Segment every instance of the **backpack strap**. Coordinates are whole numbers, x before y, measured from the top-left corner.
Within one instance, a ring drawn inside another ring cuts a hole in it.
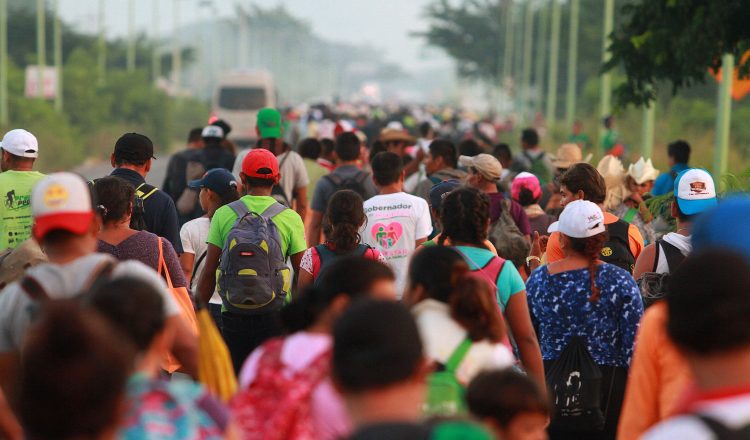
[[[329,181],[334,185],[337,187],[341,186],[343,182],[343,180],[341,176],[336,174],[330,173],[324,176],[323,177],[323,178]]]
[[[267,219],[271,219],[282,212],[288,209],[290,209],[280,203],[276,202],[277,203],[273,203],[260,214],[263,218]]]
[[[20,282],[20,286],[25,293],[26,293],[28,297],[37,302],[46,302],[50,300],[50,298],[48,294],[42,285],[34,278],[28,275],[22,278]]]
[[[250,213],[249,209],[245,203],[240,199],[239,199],[227,205],[234,211],[238,218],[238,220],[243,218],[245,216]]]
[[[117,265],[117,261],[112,259],[108,259],[100,264],[93,272],[86,284],[85,283],[83,292],[90,291],[94,288],[99,286],[105,282],[108,281],[112,273]]]
[[[136,189],[136,195],[143,200],[145,200],[155,193],[159,189],[155,187],[146,183],[141,183]]]
[[[652,272],[656,273],[657,271],[659,261],[661,252],[661,245],[663,241],[663,240],[660,239],[655,242],[655,253],[653,265],[652,270]]]
[[[364,183],[367,179],[369,177],[369,173],[365,172],[366,171],[359,170],[355,179],[356,182],[360,184],[364,184]]]
[[[664,253],[665,259],[666,257],[668,267],[670,272],[677,268],[680,264],[684,261],[685,257],[679,249],[673,245],[663,240],[659,240]]]
[[[625,215],[623,216],[622,220],[630,224],[632,224],[636,214],[638,213],[638,210],[634,208],[629,208]]]
[[[450,356],[447,360],[445,364],[445,370],[453,375],[465,357],[474,342],[467,336],[459,345]]]
[[[321,243],[314,247],[318,254],[320,262],[321,269],[324,265],[324,262],[336,257],[335,253],[330,250],[325,243]]]
[[[746,426],[739,429],[734,429],[730,428],[723,423],[711,417],[700,414],[696,414],[695,417],[701,421],[714,435],[715,438],[722,440],[742,440],[748,438],[748,431],[750,431],[750,427]]]

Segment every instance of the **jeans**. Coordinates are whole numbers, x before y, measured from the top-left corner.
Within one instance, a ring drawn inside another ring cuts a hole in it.
[[[222,333],[222,315],[221,311],[222,305],[220,304],[216,304],[208,303],[208,309],[210,314],[216,326],[220,333]]]
[[[278,311],[265,314],[255,315],[241,315],[228,312],[223,312],[221,317],[222,321],[222,334],[230,352],[235,372],[238,376],[245,361],[253,350],[269,339],[284,334]]]

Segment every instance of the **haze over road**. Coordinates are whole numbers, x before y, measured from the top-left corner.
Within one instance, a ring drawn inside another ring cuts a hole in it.
[[[113,169],[108,161],[103,161],[96,163],[88,163],[73,169],[72,171],[81,175],[88,180],[104,177],[110,174]],[[160,188],[163,184],[166,175],[166,171],[171,155],[159,155],[157,159],[152,161],[152,167],[146,179],[147,183]]]

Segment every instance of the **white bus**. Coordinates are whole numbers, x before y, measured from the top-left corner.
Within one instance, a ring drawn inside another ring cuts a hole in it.
[[[213,115],[226,121],[233,128],[228,137],[240,147],[248,147],[256,141],[257,136],[255,130],[257,111],[265,107],[275,107],[277,103],[276,91],[272,75],[266,70],[240,70],[226,73],[220,77],[213,96],[212,109]]]

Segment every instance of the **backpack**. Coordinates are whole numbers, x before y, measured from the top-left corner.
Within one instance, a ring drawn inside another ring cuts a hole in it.
[[[541,185],[544,186],[550,179],[550,172],[544,160],[546,156],[546,152],[542,152],[539,156],[535,158],[531,156],[528,152],[524,151],[523,154],[529,162],[529,172],[535,175],[539,180]]]
[[[699,419],[711,432],[713,434],[713,438],[717,440],[746,440],[750,439],[750,425],[746,425],[736,429],[728,427],[723,423],[711,417],[705,415],[697,414],[694,416]]]
[[[664,298],[667,294],[669,281],[671,277],[670,273],[681,264],[685,257],[679,249],[673,245],[663,240],[656,240],[654,266],[651,272],[644,273],[637,281],[645,307],[650,306],[658,300]],[[664,273],[657,273],[657,268],[662,248],[668,265],[668,272]]]
[[[231,413],[240,433],[239,437],[245,440],[316,440],[318,436],[312,416],[312,406],[311,397],[314,390],[326,377],[330,370],[331,351],[326,351],[305,368],[292,374],[287,373],[281,358],[285,339],[277,338],[264,344],[255,379],[249,387],[240,391],[230,403]]]
[[[607,225],[608,238],[601,250],[601,260],[605,262],[619,267],[627,271],[632,274],[635,263],[635,258],[630,249],[629,240],[629,229],[630,225],[626,222],[622,220],[618,221]]]
[[[337,258],[349,256],[364,256],[369,249],[373,248],[366,244],[359,244],[356,248],[351,251],[343,253],[337,253],[330,250],[326,244],[318,244],[315,248],[319,256],[320,262],[320,266],[317,277],[315,279],[314,286],[318,286],[319,283],[326,268]]]
[[[473,273],[476,273],[486,280],[490,285],[493,292],[497,292],[497,282],[502,272],[506,260],[500,257],[492,257],[482,268],[464,253],[454,247],[464,258],[469,260],[477,269],[472,270]]]
[[[332,173],[324,176],[323,178],[327,180],[334,185],[335,188],[334,193],[341,190],[351,190],[357,193],[365,200],[367,200],[367,196],[366,189],[364,184],[369,176],[369,174],[360,170],[353,176],[344,178],[337,174]]]
[[[198,197],[199,191],[186,186],[180,195],[175,201],[175,205],[179,214],[185,216],[193,213],[196,209],[196,205],[198,202]],[[193,159],[186,161],[186,183],[199,179],[206,173],[207,169],[201,161],[195,160]]]
[[[281,248],[280,234],[272,218],[289,208],[275,202],[260,214],[249,211],[247,206],[241,199],[227,205],[237,214],[238,218],[228,233],[219,264],[217,282],[219,294],[227,310],[241,314],[263,314],[278,310],[283,306],[291,286],[291,275]]]
[[[472,345],[472,340],[466,337],[453,352],[447,360],[445,365],[438,363],[438,368],[427,378],[427,398],[425,404],[425,415],[430,416],[452,416],[466,412],[465,392],[465,388],[458,380],[456,376],[456,371],[468,352]]]
[[[284,190],[280,184],[275,184],[272,189],[271,197],[272,197],[279,203],[286,207],[290,207],[292,206],[291,202],[288,198]],[[288,151],[278,166],[280,171],[289,156],[291,155],[291,151]]]
[[[504,198],[502,206],[500,217],[492,224],[489,233],[489,240],[494,245],[497,250],[498,256],[511,261],[516,267],[520,267],[524,266],[526,258],[529,254],[530,250],[530,243],[521,232],[510,214],[511,206],[511,201]]]
[[[556,430],[599,431],[604,428],[605,418],[601,408],[602,372],[591,356],[586,346],[585,341],[581,336],[573,336],[558,358],[550,363],[550,368],[545,368],[545,380],[550,391],[554,406],[550,428]]]

